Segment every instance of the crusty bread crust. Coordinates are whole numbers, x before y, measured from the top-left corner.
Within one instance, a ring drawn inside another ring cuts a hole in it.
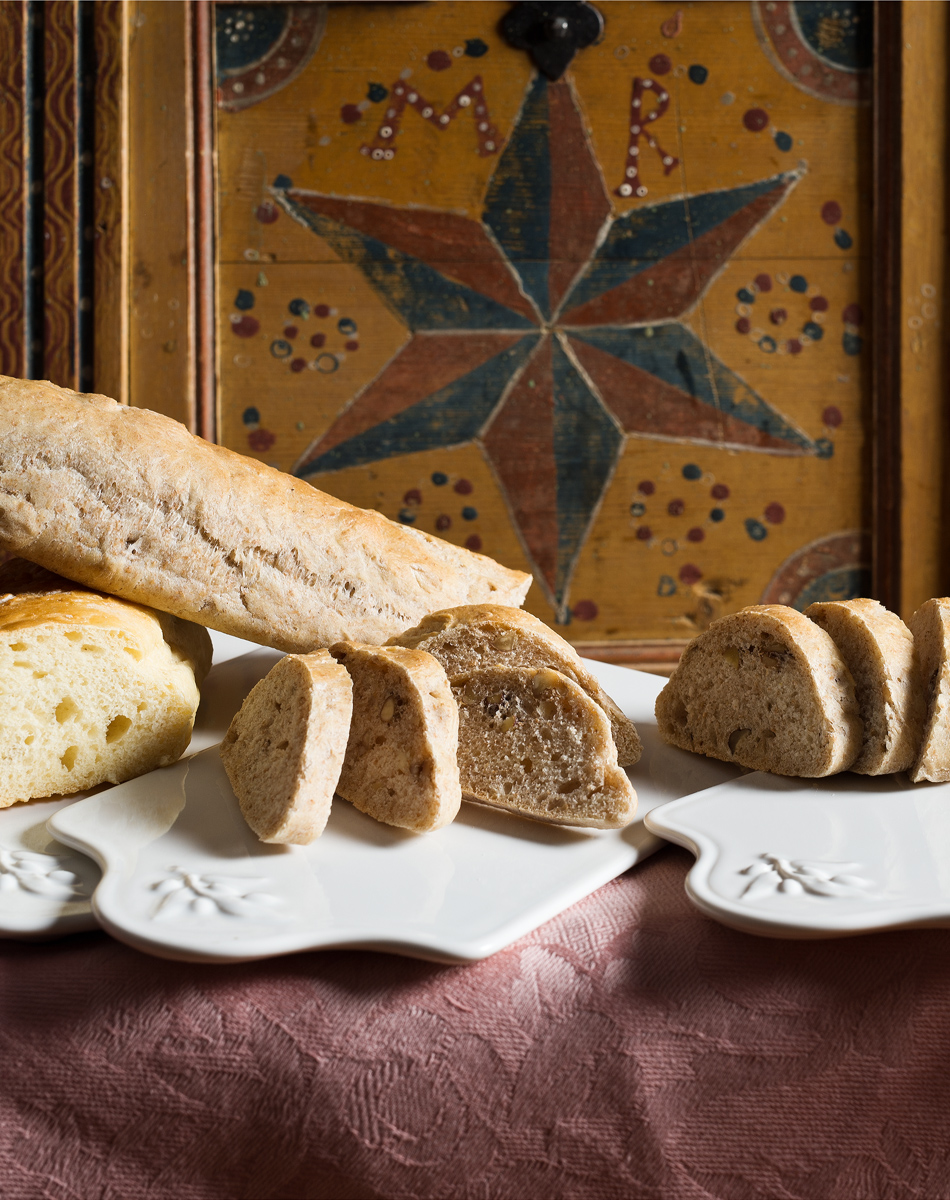
[[[661,734],[671,745],[744,766],[790,776],[821,777],[847,769],[860,753],[863,732],[851,675],[829,634],[787,605],[752,606],[719,619],[687,646],[679,665],[656,701],[656,715]]]
[[[390,640],[388,644],[421,648],[434,655],[443,664],[451,681],[492,665],[515,667],[550,667],[573,679],[604,711],[610,721],[620,766],[634,765],[641,756],[642,746],[635,726],[604,690],[572,646],[535,616],[519,609],[499,604],[482,604],[456,607],[431,613],[414,628]]]
[[[857,598],[852,600],[814,603],[804,613],[831,636],[848,667],[855,682],[856,695],[864,728],[864,740],[861,753],[849,769],[855,772],[874,776],[907,770],[915,760],[921,740],[924,714],[921,691],[913,685],[913,635],[900,618],[873,599]]]
[[[345,638],[378,645],[437,608],[490,600],[520,605],[531,578],[487,558],[326,495],[302,481],[191,435],[180,423],[150,411],[125,407],[104,396],[78,393],[48,383],[0,377],[0,547],[79,582],[240,637],[291,652],[306,652]]]
[[[915,667],[915,687],[925,700],[927,708],[922,739],[917,757],[909,773],[912,782],[950,782],[950,598],[932,598],[915,611],[908,623],[914,638]]]

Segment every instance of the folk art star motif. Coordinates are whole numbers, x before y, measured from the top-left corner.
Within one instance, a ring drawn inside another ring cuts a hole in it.
[[[571,575],[628,436],[788,455],[816,453],[817,445],[722,362],[681,322],[742,242],[780,205],[800,178],[794,171],[739,187],[662,201],[615,216],[569,82],[534,78],[487,189],[482,217],[336,197],[290,187],[272,189],[282,207],[361,271],[382,299],[412,334],[379,375],[359,392],[294,469],[303,478],[420,451],[476,442],[493,470],[535,574],[561,621],[567,619]]]

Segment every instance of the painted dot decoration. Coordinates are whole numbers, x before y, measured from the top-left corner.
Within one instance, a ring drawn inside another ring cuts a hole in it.
[[[709,517],[712,522],[719,523],[725,519],[726,514],[723,509],[717,507],[710,510]]]
[[[789,286],[792,291],[803,295],[808,289],[808,283],[807,278],[799,274],[795,274],[789,280]]]
[[[247,289],[240,289],[237,294],[234,303],[237,309],[244,311],[254,308],[255,298],[254,293]]]
[[[649,68],[654,75],[664,75],[669,73],[672,68],[672,63],[670,58],[666,54],[660,53],[653,56],[649,61]]]
[[[755,276],[754,283],[759,292],[768,292],[772,290],[773,284],[772,277],[767,273],[760,273]]]
[[[443,50],[436,50],[429,53],[426,59],[426,63],[429,68],[434,71],[442,71],[448,69],[452,64],[452,58],[450,54]]]
[[[434,485],[441,487],[448,483],[448,476],[442,472],[436,472],[432,473],[431,480]]]
[[[754,518],[747,518],[743,524],[749,537],[755,541],[762,541],[767,537],[768,531],[761,522]]]
[[[454,491],[460,495],[470,495],[474,490],[473,485],[468,479],[460,478],[454,485]]]
[[[357,325],[351,318],[341,318],[337,323],[337,329],[343,336],[350,337],[357,333]]]
[[[821,218],[826,224],[834,226],[840,223],[842,216],[842,210],[840,204],[836,201],[832,200],[824,203],[821,209]]]
[[[345,349],[350,352],[354,352],[360,349],[360,342],[354,340],[350,340],[345,343]]]
[[[845,324],[860,325],[863,320],[863,312],[860,306],[856,302],[846,306],[842,313],[842,319]]]
[[[758,343],[761,350],[766,353],[774,353],[777,349],[777,342],[770,336],[766,335],[761,338]]]
[[[250,426],[257,426],[260,422],[260,417],[259,410],[255,407],[247,407],[242,414],[242,420],[245,425]]]
[[[723,500],[728,498],[730,494],[730,489],[725,483],[717,483],[712,486],[711,492],[712,497],[719,500]]]
[[[652,530],[647,526],[640,526],[636,532],[636,539],[643,541],[649,541],[652,537]]]
[[[293,340],[298,336],[299,330],[296,326],[291,325],[285,327],[283,331],[284,338],[288,340]]]
[[[315,348],[320,348],[324,346],[326,341],[326,335],[322,333],[314,333],[310,339],[310,345]]]
[[[681,499],[673,499],[668,503],[667,510],[670,516],[681,516],[685,510],[685,502]]]
[[[257,319],[249,315],[245,315],[237,320],[232,320],[232,331],[237,337],[247,338],[255,336],[259,331],[260,325]]]
[[[824,331],[821,325],[809,320],[803,327],[802,332],[808,336],[812,341],[818,341],[822,339],[824,335]]]
[[[313,368],[321,373],[335,373],[339,368],[339,361],[335,354],[325,352],[317,357],[314,361]]]
[[[276,176],[273,183],[274,188],[285,190],[293,187],[291,178],[285,174],[280,173]]]
[[[283,339],[276,339],[271,343],[270,350],[272,356],[278,359],[285,359],[291,356],[293,352],[293,347],[289,342]]]
[[[690,81],[697,85],[702,85],[707,81],[709,72],[707,68],[700,64],[693,64],[688,68],[687,75]]]
[[[271,224],[277,221],[279,214],[279,210],[273,202],[268,200],[261,203],[255,210],[255,216],[258,221],[263,224]]]
[[[259,427],[248,434],[248,444],[252,450],[259,453],[263,453],[270,449],[276,441],[276,435],[270,431]]]
[[[802,352],[803,346],[802,342],[797,339],[790,339],[786,344],[786,348],[789,354],[796,355]]]
[[[290,364],[291,370],[296,373],[303,371],[306,368],[307,364],[306,360],[298,357],[293,359]]]
[[[821,459],[830,459],[834,453],[834,444],[828,439],[822,438],[816,440],[815,444],[816,448],[816,456]]]
[[[590,621],[596,619],[599,613],[599,607],[592,599],[585,599],[577,602],[572,609],[572,614],[574,618],[584,621]]]
[[[678,573],[679,579],[684,585],[691,586],[698,582],[702,577],[702,572],[695,564],[687,563],[682,566]]]
[[[741,334],[745,335],[749,333],[751,329],[751,321],[745,317],[741,317],[736,321],[735,326],[736,330]]]
[[[769,315],[769,319],[772,324],[777,325],[783,324],[788,319],[788,311],[784,308],[777,308],[770,311]]]
[[[751,289],[743,287],[738,290],[736,294],[738,300],[742,303],[747,304],[755,303],[756,295]]]
[[[367,97],[372,103],[378,103],[386,99],[389,94],[388,88],[381,84],[374,82],[370,82],[368,86]]]
[[[859,354],[862,348],[862,338],[858,335],[849,331],[845,331],[842,336],[842,347],[845,353],[850,356],[855,356]]]
[[[744,127],[751,132],[759,132],[764,129],[768,124],[769,120],[767,112],[761,108],[751,108],[744,113],[742,119]]]
[[[782,152],[787,152],[791,150],[793,146],[793,138],[786,131],[777,131],[774,136],[774,141],[777,148]]]
[[[436,519],[435,526],[438,531],[443,532],[451,528],[452,520],[448,514],[442,513]]]
[[[697,543],[703,541],[705,538],[705,533],[703,529],[697,526],[688,530],[686,536],[687,540],[693,543]]]
[[[294,298],[288,305],[288,310],[292,315],[302,319],[306,319],[310,316],[311,308],[310,304],[304,298]]]
[[[408,524],[412,524],[417,520],[417,515],[411,508],[402,508],[398,514],[398,519],[401,523]]]
[[[786,514],[786,510],[780,503],[772,502],[765,508],[764,515],[767,521],[771,524],[780,524],[785,521]]]
[[[319,304],[313,307],[313,312],[316,317],[323,319],[330,315],[330,307],[325,304]]]
[[[677,589],[676,583],[670,575],[661,575],[658,583],[657,594],[662,597],[668,597],[674,595]]]
[[[689,463],[682,467],[682,474],[685,479],[692,481],[699,480],[702,476],[702,470],[697,464]]]
[[[837,406],[832,405],[827,407],[823,410],[822,417],[823,424],[828,427],[835,429],[841,426],[843,420],[843,416],[840,410]]]
[[[403,503],[406,505],[418,505],[422,503],[422,497],[421,492],[417,489],[410,489],[403,495]]]
[[[343,105],[340,110],[340,116],[342,121],[347,124],[353,124],[359,121],[362,115],[360,108],[356,104],[349,103]]]
[[[810,309],[814,312],[824,312],[828,311],[829,303],[825,297],[819,295],[812,298],[809,303]]]
[[[464,52],[466,56],[474,58],[479,58],[485,55],[488,51],[488,46],[481,38],[474,38],[465,40],[465,47]]]
[[[834,238],[834,242],[840,249],[845,250],[850,249],[853,244],[853,240],[850,234],[843,229],[840,228],[835,231]]]
[[[477,534],[473,534],[466,538],[465,545],[466,548],[474,552],[479,552],[482,550],[483,546],[482,538]]]
[[[648,496],[653,495],[655,491],[655,483],[645,479],[638,484],[638,491],[642,494]]]
[[[478,517],[478,510],[471,506],[464,506],[461,512],[462,518],[467,521],[475,521]]]
[[[642,517],[646,512],[646,505],[640,502],[635,502],[630,505],[630,512],[633,517]]]

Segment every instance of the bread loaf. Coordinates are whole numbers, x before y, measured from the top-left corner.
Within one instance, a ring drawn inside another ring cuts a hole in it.
[[[911,782],[950,782],[950,598],[934,598],[927,601],[915,611],[908,623],[914,638],[915,660],[915,684],[926,705],[926,715],[918,753],[910,770]]]
[[[924,706],[921,689],[915,687],[913,673],[914,639],[909,629],[899,617],[872,599],[858,598],[845,601],[817,602],[805,609],[805,616],[823,628],[833,639],[853,678],[864,732],[861,752],[849,769],[860,774],[879,775],[907,770],[916,757],[922,733]]]
[[[516,667],[551,668],[574,680],[604,711],[609,719],[620,766],[634,765],[639,759],[643,749],[634,724],[606,693],[571,645],[537,618],[519,609],[497,604],[484,604],[459,607],[431,613],[414,628],[390,640],[389,644],[421,648],[434,655],[442,664],[451,681],[492,665]]]
[[[743,766],[790,776],[821,777],[849,768],[861,751],[863,731],[851,675],[831,636],[796,610],[782,605],[753,606],[718,619],[687,645],[679,664],[656,701],[656,716],[661,735],[672,745]]]
[[[352,709],[352,685],[347,671],[333,660],[325,649],[310,654],[285,656],[250,691],[221,744],[219,753],[246,821],[263,843],[308,844],[321,834],[326,826],[348,739]]]
[[[64,580],[52,580],[14,565],[0,571],[0,807],[38,797],[75,792],[107,781],[118,783],[179,759],[189,743],[199,698],[198,685],[211,665],[211,644],[206,630],[171,616],[87,590],[69,590]],[[43,584],[46,590],[29,590]]]
[[[353,682],[353,716],[344,764],[337,787],[338,793],[360,810],[381,822],[416,832],[432,831],[454,820],[461,803],[458,761],[458,712],[445,672],[438,662],[424,651],[397,647],[385,648],[341,643],[331,647],[331,654],[348,670]]]
[[[631,823],[636,811],[637,795],[619,762],[606,714],[574,680],[551,668],[492,666],[455,680],[453,687],[459,706],[459,766],[463,797],[529,818],[558,824],[617,829]]]
[[[290,652],[305,652],[346,639],[379,645],[435,609],[490,600],[518,606],[524,598],[531,578],[487,558],[333,498],[288,475],[191,435],[181,424],[151,411],[124,407],[106,397],[0,376],[0,547],[87,585],[192,620],[211,628]]]

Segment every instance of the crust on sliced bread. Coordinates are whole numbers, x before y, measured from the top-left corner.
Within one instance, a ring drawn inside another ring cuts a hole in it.
[[[609,723],[603,711],[574,680],[551,668],[492,666],[456,679],[453,685],[460,711],[459,764],[464,797],[529,818],[568,825],[607,828],[624,827],[635,817],[637,796],[625,772],[619,766]]]
[[[353,715],[344,763],[336,791],[361,811],[386,824],[418,832],[432,831],[454,820],[461,803],[458,761],[458,712],[446,674],[436,659],[423,651],[399,647],[387,648],[338,642],[329,652],[348,670],[353,682]]]
[[[390,640],[387,644],[421,648],[434,655],[442,664],[451,680],[494,665],[514,667],[551,668],[574,680],[604,711],[610,721],[620,766],[634,765],[640,758],[642,747],[635,725],[604,690],[572,646],[535,616],[514,607],[492,604],[462,606],[431,613],[413,628]]]
[[[753,606],[718,619],[687,646],[679,664],[656,701],[656,715],[661,735],[672,745],[743,766],[789,776],[822,777],[847,769],[860,753],[863,731],[851,675],[831,636],[796,610],[782,605]]]
[[[907,770],[917,757],[925,712],[920,689],[914,686],[913,665],[914,637],[901,618],[873,599],[857,598],[852,600],[814,603],[805,609],[805,615],[830,634],[851,673],[864,729],[864,739],[861,752],[849,769],[857,773],[875,776]]]
[[[326,826],[346,747],[352,710],[352,686],[348,673],[323,649],[307,655],[286,655],[250,691],[221,744],[220,755],[246,821],[262,842],[305,845],[316,839]]]
[[[944,782],[950,780],[950,598],[932,598],[917,609],[908,622],[914,641],[916,687],[927,705],[920,748],[909,774],[912,782]]]

